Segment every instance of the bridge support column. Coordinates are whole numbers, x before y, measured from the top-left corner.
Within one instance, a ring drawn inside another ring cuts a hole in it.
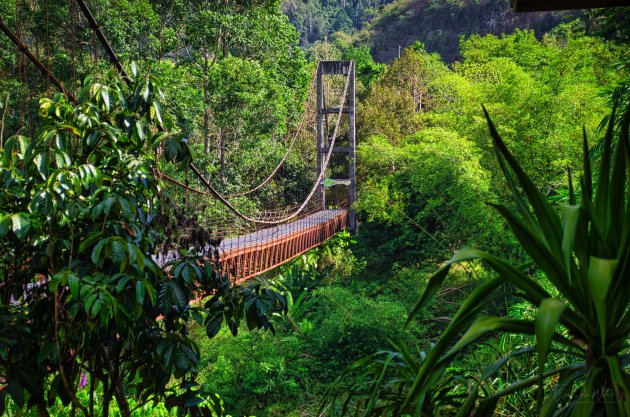
[[[347,134],[343,136],[347,139],[347,146],[341,146],[335,145],[332,150],[333,153],[347,153],[347,179],[336,179],[332,183],[348,184],[348,229],[353,232],[357,231],[356,213],[352,207],[356,199],[356,128],[355,105],[355,74],[354,61],[320,61],[316,75],[317,83],[317,176],[321,175],[326,156],[330,148],[330,136],[327,115],[340,115],[347,118]],[[329,107],[332,103],[325,103],[323,80],[325,75],[342,75],[348,78],[348,89],[345,103],[340,103],[343,109]],[[326,210],[326,187],[322,181],[318,192],[321,197],[322,209]],[[340,140],[342,135],[338,133],[337,140]]]
[[[348,159],[349,171],[348,173],[350,182],[349,189],[348,214],[348,228],[354,233],[358,232],[355,210],[354,210],[353,206],[356,200],[356,128],[355,105],[355,68],[354,61],[351,61],[350,72],[350,82],[348,94],[349,128],[349,154]]]
[[[322,171],[325,155],[323,151],[324,147],[324,135],[328,133],[324,131],[324,93],[323,84],[324,64],[323,62],[318,65],[316,77],[317,87],[317,128],[316,126],[317,134],[317,177],[318,179]],[[325,202],[325,188],[322,182],[320,183],[317,192],[321,198],[322,209],[325,210],[326,207]]]

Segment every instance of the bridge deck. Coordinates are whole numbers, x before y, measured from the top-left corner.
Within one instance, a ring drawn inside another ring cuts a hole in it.
[[[219,263],[224,271],[228,273],[235,282],[240,282],[275,268],[291,260],[310,249],[321,244],[346,227],[347,219],[347,210],[342,209],[322,210],[290,223],[280,225],[244,235],[225,239],[219,244]],[[154,257],[155,261],[161,266],[179,256],[178,251],[171,251]]]
[[[317,212],[299,220],[248,234],[236,237],[224,239],[219,246],[220,253],[228,254],[234,251],[248,250],[249,247],[254,246],[256,247],[267,244],[270,242],[280,240],[286,237],[313,227],[317,227],[330,221],[343,214],[345,210],[338,209],[336,210],[324,210]]]
[[[224,271],[228,273],[237,283],[275,268],[291,260],[310,249],[319,245],[347,226],[347,210],[338,210],[324,210],[312,214],[294,222],[277,226],[260,231],[222,241],[219,247],[219,261]]]

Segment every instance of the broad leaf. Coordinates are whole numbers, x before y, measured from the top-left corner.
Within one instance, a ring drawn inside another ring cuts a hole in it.
[[[19,239],[23,239],[28,233],[31,227],[31,223],[29,217],[27,213],[16,213],[11,216],[12,226],[12,230]]]

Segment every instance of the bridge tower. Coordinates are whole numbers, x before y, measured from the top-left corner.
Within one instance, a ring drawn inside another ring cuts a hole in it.
[[[328,123],[328,115],[341,116],[340,132],[346,132],[342,135],[338,134],[344,139],[336,143],[332,150],[332,157],[346,167],[341,171],[337,170],[324,173],[319,192],[322,198],[323,209],[327,209],[327,188],[331,186],[348,186],[348,228],[352,233],[357,231],[356,213],[352,207],[356,199],[356,128],[355,105],[355,72],[354,61],[320,61],[317,74],[317,156],[318,176],[320,175],[327,155],[330,148],[329,144],[331,132]],[[336,87],[344,88],[345,82],[339,81],[348,79],[348,89],[345,102],[341,104],[341,114],[339,107],[328,107],[334,103],[327,102],[325,88],[325,77],[329,80],[329,84],[335,85],[335,78],[337,78]],[[335,178],[326,178],[331,174],[335,175]],[[338,154],[341,158],[336,157]]]

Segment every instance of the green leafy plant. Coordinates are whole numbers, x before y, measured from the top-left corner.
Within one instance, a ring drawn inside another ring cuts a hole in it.
[[[179,254],[181,258],[160,266],[154,257],[168,238],[163,228],[165,217],[171,219],[173,207],[162,204],[160,180],[155,168],[171,164],[183,169],[192,161],[191,152],[165,110],[160,82],[153,76],[143,76],[133,64],[129,86],[113,73],[100,82],[88,81],[77,105],[71,105],[60,93],[52,99],[42,99],[40,107],[41,129],[31,138],[19,135],[6,138],[0,162],[0,415],[4,409],[8,395],[17,406],[36,409],[39,415],[47,415],[58,399],[64,405],[87,416],[108,415],[111,401],[115,399],[121,416],[128,416],[148,402],[163,402],[166,408],[196,416],[221,415],[222,409],[220,398],[194,379],[200,356],[199,347],[187,332],[191,320],[207,326],[207,336],[213,337],[225,319],[234,334],[243,315],[249,328],[273,329],[267,317],[285,305],[284,297],[261,287],[246,288],[231,285],[227,277],[193,252]],[[191,299],[211,296],[200,306],[190,306]],[[88,395],[81,395],[83,376],[88,375]],[[96,407],[96,393],[101,392],[102,406]]]
[[[505,206],[492,204],[506,221],[533,263],[516,267],[505,260],[478,249],[466,248],[460,250],[430,279],[423,295],[410,315],[409,321],[424,309],[443,284],[454,264],[474,259],[483,260],[497,275],[472,291],[431,349],[420,357],[402,361],[405,369],[395,355],[368,359],[365,366],[358,367],[371,382],[358,382],[351,387],[343,409],[344,415],[353,410],[359,415],[372,416],[433,415],[441,410],[460,416],[492,416],[499,404],[509,396],[535,387],[536,413],[543,416],[630,416],[630,377],[627,372],[630,328],[630,283],[628,279],[630,254],[630,206],[628,191],[630,179],[630,146],[628,136],[630,113],[628,108],[623,117],[615,151],[612,146],[616,136],[613,123],[609,123],[604,139],[597,184],[593,184],[587,141],[584,134],[584,175],[581,181],[581,199],[579,203],[569,174],[569,202],[557,212],[534,185],[507,148],[486,113],[496,155],[517,206],[517,213],[510,212]],[[511,353],[484,369],[479,377],[455,375],[451,367],[470,347],[494,332],[526,335],[535,340],[534,346]],[[483,315],[487,302],[505,283],[516,287],[516,296],[537,309],[533,319],[518,319]],[[504,371],[510,361],[524,355],[535,355],[537,366],[527,375],[514,375],[498,389],[493,384],[498,374]],[[544,273],[547,286],[527,273],[532,267]],[[564,364],[556,367],[553,357],[563,359]],[[339,399],[338,391],[332,390],[332,400]],[[614,109],[610,120],[616,120]]]

